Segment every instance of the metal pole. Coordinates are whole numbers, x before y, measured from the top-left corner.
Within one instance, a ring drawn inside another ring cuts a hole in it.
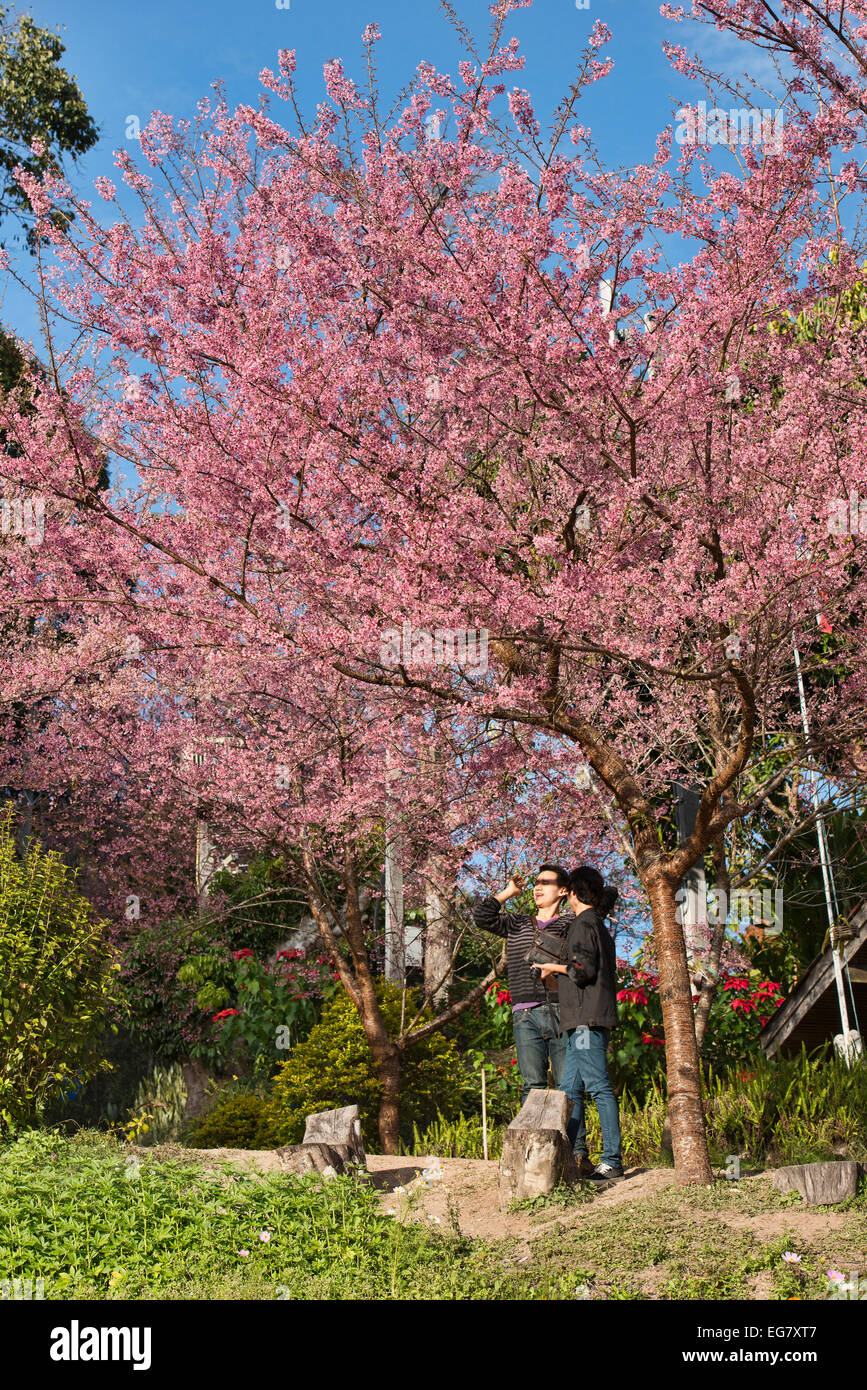
[[[836,920],[834,908],[835,895],[823,817],[819,810],[820,802],[818,783],[818,772],[811,776],[812,800],[816,815],[817,833],[829,928],[829,936],[844,1042],[844,1055],[849,1063],[848,1040],[850,1026],[841,965],[835,946],[835,928]],[[793,649],[798,683],[800,708],[806,743],[810,741],[810,729],[799,652],[796,644]]]

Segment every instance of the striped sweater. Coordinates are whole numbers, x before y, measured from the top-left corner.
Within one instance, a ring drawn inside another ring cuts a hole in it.
[[[537,923],[535,916],[520,912],[501,913],[501,903],[492,895],[476,902],[473,911],[474,921],[478,927],[506,939],[508,983],[513,1005],[544,1002],[550,995],[538,976],[534,976],[523,958],[531,947],[537,927],[558,936],[565,936],[570,926],[577,918],[570,912],[563,913],[543,923]]]

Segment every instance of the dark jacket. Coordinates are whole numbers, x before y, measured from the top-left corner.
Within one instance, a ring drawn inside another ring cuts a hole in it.
[[[532,945],[537,924],[534,916],[520,912],[501,913],[501,903],[492,895],[476,902],[473,911],[476,926],[506,939],[508,982],[513,1004],[538,1002],[557,997],[557,991],[548,991],[538,976],[534,976],[523,958]],[[558,936],[565,936],[570,926],[578,920],[571,912],[563,913],[544,924],[542,929]],[[565,977],[557,975],[548,978],[561,986]]]
[[[560,1022],[562,1030],[570,1030],[581,1026],[613,1029],[617,1023],[616,993],[617,989],[615,944],[603,921],[594,910],[590,909],[572,917],[566,941],[567,973],[559,977]]]

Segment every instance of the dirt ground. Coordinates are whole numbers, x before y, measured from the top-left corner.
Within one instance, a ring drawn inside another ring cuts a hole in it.
[[[420,1157],[367,1155],[368,1168],[377,1187],[381,1188],[383,1210],[423,1221],[435,1217],[441,1225],[449,1224],[448,1199],[450,1195],[463,1235],[492,1239],[539,1233],[540,1226],[535,1214],[527,1211],[508,1212],[500,1209],[498,1191],[498,1164],[494,1161]],[[644,1197],[674,1183],[673,1169],[627,1169],[625,1179],[599,1194],[585,1206],[551,1211],[551,1219],[570,1222],[591,1210],[596,1214],[603,1208]],[[442,1169],[443,1177],[427,1183],[417,1175],[432,1167]]]

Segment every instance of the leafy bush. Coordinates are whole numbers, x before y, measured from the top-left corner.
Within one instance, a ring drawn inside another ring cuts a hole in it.
[[[627,1087],[634,1095],[641,1095],[664,1077],[664,1039],[657,975],[636,965],[618,964],[618,1026],[612,1037],[609,1053],[609,1067],[613,1086],[618,1093]],[[723,977],[710,1009],[701,1058],[718,1072],[750,1064],[762,1056],[759,1039],[762,1027],[783,1000],[779,983],[760,979],[757,970]]]
[[[234,1096],[220,1103],[202,1119],[196,1127],[189,1142],[195,1148],[225,1148],[253,1149],[269,1146],[260,1142],[263,1122],[268,1112],[268,1103],[265,1098],[254,1094]]]
[[[269,1148],[302,1141],[306,1115],[355,1103],[360,1106],[364,1144],[375,1152],[380,1144],[377,1123],[381,1087],[374,1073],[372,1057],[357,1011],[343,990],[323,1008],[322,1019],[286,1061],[279,1064],[263,1134]],[[401,1092],[401,1135],[409,1140],[413,1124],[424,1125],[435,1119],[439,1110],[448,1117],[459,1114],[464,1078],[459,1054],[453,1043],[437,1032],[407,1050],[402,1059]],[[401,1015],[401,991],[397,986],[377,980],[377,996],[389,1035],[397,1036]],[[419,1005],[416,991],[407,990],[407,1010]]]
[[[309,909],[302,891],[292,883],[290,867],[282,856],[254,858],[241,873],[226,869],[217,870],[212,879],[210,905],[220,918],[221,934],[226,937],[231,949],[250,948],[257,954],[267,956],[279,942],[296,929]]]
[[[453,1036],[460,1051],[470,1049],[500,1050],[511,1047],[513,1042],[511,995],[506,985],[499,981],[494,981],[489,987],[482,999],[458,1016],[448,1032],[448,1036]]]
[[[237,1043],[245,1049],[258,1075],[270,1076],[282,1054],[306,1036],[320,1015],[322,1001],[332,997],[338,988],[335,971],[322,956],[307,960],[302,951],[281,950],[272,968],[258,961],[250,949],[232,952],[235,966],[230,987],[217,990],[209,977],[199,989],[196,1002],[205,1010],[232,1001],[233,1007],[222,1009],[213,1016],[215,1045],[223,1056],[228,1056]],[[195,982],[200,958],[181,968],[179,979],[183,982]]]
[[[829,1049],[810,1057],[803,1046],[799,1055],[768,1060],[762,1057],[748,1070],[721,1076],[709,1074],[706,1105],[710,1138],[720,1152],[784,1163],[806,1162],[839,1157],[842,1150],[850,1158],[862,1161],[867,1157],[867,1069],[863,1065],[850,1068]]]
[[[58,1092],[74,1089],[105,1066],[98,1048],[109,1012],[119,999],[119,966],[107,942],[104,927],[75,887],[75,876],[55,853],[45,853],[36,840],[30,840],[23,862],[17,859],[12,808],[0,818],[0,1115],[0,1130],[13,1128],[41,1114]]]
[[[137,925],[124,943],[124,987],[136,1033],[150,1044],[161,1063],[197,1058],[212,1070],[224,1070],[244,1029],[214,1027],[214,1013],[238,1006],[239,982],[237,960],[267,953],[296,926],[306,910],[297,890],[291,886],[283,859],[255,859],[242,874],[222,870],[213,876],[210,918],[204,921],[175,918]],[[258,1023],[251,1013],[243,1027],[258,1036],[245,1039],[254,1058],[259,1050]],[[299,970],[299,994],[307,988],[305,971]],[[299,1034],[300,1019],[292,1027],[296,1039]]]
[[[517,1064],[514,1047],[495,1052],[485,1052],[475,1049],[463,1054],[466,1078],[463,1111],[477,1111],[481,1120],[481,1087],[482,1071],[485,1076],[487,1113],[489,1122],[501,1122],[507,1125],[520,1108],[523,1079]]]
[[[803,1048],[798,1056],[767,1060],[763,1056],[750,1064],[750,1069],[716,1074],[712,1068],[705,1068],[705,1104],[708,1145],[713,1161],[721,1164],[732,1154],[759,1164],[801,1163],[845,1156],[862,1162],[867,1156],[867,1068],[857,1066],[850,1071],[834,1053],[808,1056]],[[655,1079],[639,1098],[625,1091],[619,1101],[624,1160],[628,1164],[659,1163],[662,1130],[667,1110],[665,1081]],[[598,1118],[593,1103],[587,1105],[588,1143],[592,1154],[600,1148]]]
[[[213,978],[215,988],[228,988],[233,976],[233,962],[228,942],[216,928],[178,919],[168,919],[153,923],[142,923],[124,944],[122,980],[124,992],[134,1032],[150,1045],[160,1062],[167,1064],[197,1057],[212,1066],[221,1065],[224,1060],[218,1039],[214,1039],[210,1016],[202,1011],[195,995],[206,977],[180,981],[177,973],[194,957],[213,957],[214,970],[207,978]]]

